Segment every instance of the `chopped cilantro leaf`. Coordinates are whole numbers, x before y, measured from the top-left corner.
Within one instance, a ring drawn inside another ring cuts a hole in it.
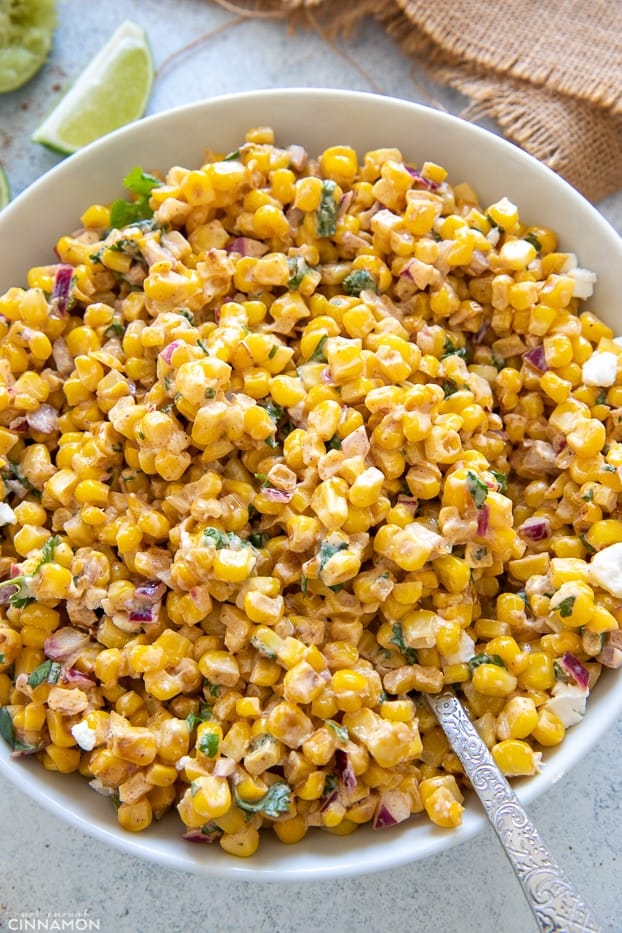
[[[213,399],[216,395],[216,390],[212,387],[207,387],[205,390],[204,395],[205,399]]]
[[[144,172],[139,166],[135,166],[122,181],[126,189],[136,196],[136,200],[130,202],[123,199],[117,199],[112,203],[110,211],[110,227],[115,228],[121,228],[136,222],[153,218],[153,212],[149,205],[149,200],[152,189],[159,186],[163,183],[154,176]]]
[[[255,647],[258,652],[265,657],[271,660],[276,660],[276,653],[272,650],[257,636],[251,636],[250,640],[250,644]]]
[[[308,362],[327,362],[324,352],[324,347],[329,336],[325,334],[320,338],[313,352],[309,358]]]
[[[204,732],[201,736],[198,742],[198,749],[200,752],[208,757],[213,758],[217,755],[219,747],[219,738],[217,734],[213,732]]]
[[[536,235],[530,231],[524,235],[523,239],[532,245],[536,251],[536,252],[540,253],[542,249],[542,244]]]
[[[469,350],[465,347],[457,348],[449,336],[446,336],[444,346],[444,350],[441,359],[448,357],[446,356],[456,355],[468,362],[470,358]]]
[[[447,379],[443,381],[442,386],[445,398],[447,398],[454,394],[458,391],[458,387],[456,383],[453,379]]]
[[[188,320],[191,325],[194,325],[195,321],[193,313],[189,309],[185,308],[181,308],[176,312]]]
[[[403,656],[407,660],[409,664],[416,664],[418,658],[416,650],[407,646],[404,640],[401,624],[395,622],[392,627],[392,636],[389,640],[389,642],[395,645]]]
[[[322,183],[322,189],[320,205],[317,211],[316,226],[317,237],[324,237],[333,236],[336,232],[336,226],[339,207],[339,203],[335,198],[336,182],[331,179],[325,179]]]
[[[30,687],[36,687],[45,682],[52,684],[57,683],[62,669],[60,663],[48,659],[36,667],[28,676],[27,683]]]
[[[232,151],[223,157],[222,161],[232,161],[239,160],[241,153],[241,149],[239,148]]]
[[[191,712],[186,716],[186,721],[190,730],[194,729],[199,723],[204,722],[213,718],[211,708],[206,704],[200,704],[198,713]]]
[[[467,663],[470,671],[473,672],[478,667],[483,664],[491,664],[505,668],[505,664],[500,656],[496,654],[479,653],[473,656]]]
[[[263,548],[270,539],[270,534],[256,532],[248,535],[247,539],[252,546],[259,549]]]
[[[0,735],[13,751],[32,751],[36,749],[36,746],[29,745],[19,741],[16,737],[12,718],[8,707],[0,707]]]
[[[469,470],[467,473],[467,487],[475,505],[478,510],[483,506],[488,494],[488,486],[473,472]]]
[[[344,293],[351,296],[359,297],[363,290],[372,291],[378,293],[379,289],[376,281],[369,271],[362,269],[358,269],[353,271],[345,277],[342,284]]]
[[[493,470],[488,471],[493,475],[499,486],[499,492],[503,493],[503,494],[507,493],[508,487],[508,474],[507,474]]]
[[[349,733],[347,727],[336,722],[331,719],[326,720],[326,725],[330,727],[339,740],[346,743],[349,739]]]
[[[288,266],[290,271],[290,277],[287,283],[287,288],[293,291],[298,290],[305,276],[311,269],[311,268],[302,256],[295,256],[287,259]]]
[[[3,471],[0,475],[6,486],[11,481],[17,482],[28,492],[37,498],[41,498],[41,491],[31,483],[28,477],[22,475],[19,469],[19,465],[9,460],[7,463],[7,470]]]
[[[571,616],[573,612],[573,608],[576,600],[576,596],[568,596],[560,601],[558,604],[553,607],[563,619]]]
[[[348,544],[342,541],[335,544],[330,544],[328,541],[324,540],[321,545],[319,550],[320,570],[323,570],[329,560],[337,553],[348,548]]]
[[[251,802],[242,799],[234,787],[235,802],[240,809],[250,813],[263,813],[270,818],[276,819],[280,814],[288,811],[291,805],[291,788],[284,782],[276,782],[270,786],[265,795],[257,801]]]

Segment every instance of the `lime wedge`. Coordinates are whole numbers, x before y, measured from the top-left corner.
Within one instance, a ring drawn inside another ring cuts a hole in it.
[[[152,54],[145,31],[138,25],[128,20],[122,23],[31,137],[34,141],[65,154],[72,153],[96,139],[142,116],[148,101],[154,77]]]
[[[0,165],[0,210],[6,206],[9,202],[11,197],[9,183],[3,168]]]
[[[32,78],[44,63],[51,49],[53,33],[56,25],[56,7],[55,0],[0,0],[0,93],[9,92],[18,88]]]

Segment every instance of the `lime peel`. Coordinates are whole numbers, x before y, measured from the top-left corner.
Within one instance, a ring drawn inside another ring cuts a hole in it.
[[[17,89],[33,77],[45,62],[51,50],[53,35],[57,21],[55,0],[3,0],[0,4],[0,93],[6,93]]]
[[[106,134],[141,117],[145,111],[154,79],[153,57],[145,31],[133,21],[126,20],[117,29],[34,133],[31,140],[65,154],[70,154]]]

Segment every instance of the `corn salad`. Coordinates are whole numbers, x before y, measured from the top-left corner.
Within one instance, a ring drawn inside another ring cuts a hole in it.
[[[618,668],[622,659],[622,344],[581,301],[591,294],[594,276],[559,248],[552,229],[525,225],[507,197],[484,207],[468,183],[450,184],[438,163],[411,166],[396,148],[367,152],[361,161],[347,145],[335,145],[313,160],[300,146],[278,147],[269,128],[258,127],[228,156],[208,151],[200,169],[173,167],[159,177],[135,168],[124,182],[134,197],[85,209],[79,230],[57,241],[58,263],[30,269],[27,284],[0,295],[0,467],[6,495],[0,507],[0,731],[15,753],[33,755],[50,771],[81,773],[98,792],[111,796],[121,827],[135,833],[176,809],[186,838],[215,843],[235,856],[251,856],[266,826],[284,843],[298,843],[313,826],[342,836],[369,822],[379,828],[422,814],[440,827],[460,824],[466,777],[421,695],[454,686],[504,774],[514,776],[537,773],[543,749],[557,745],[580,718],[603,665]]]

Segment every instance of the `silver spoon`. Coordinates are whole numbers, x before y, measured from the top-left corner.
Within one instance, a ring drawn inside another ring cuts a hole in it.
[[[487,747],[472,724],[463,706],[454,693],[446,691],[437,695],[425,694],[428,702],[480,800],[513,868],[540,929],[546,933],[601,933],[601,926],[570,881],[556,862],[509,784],[494,761]]]

